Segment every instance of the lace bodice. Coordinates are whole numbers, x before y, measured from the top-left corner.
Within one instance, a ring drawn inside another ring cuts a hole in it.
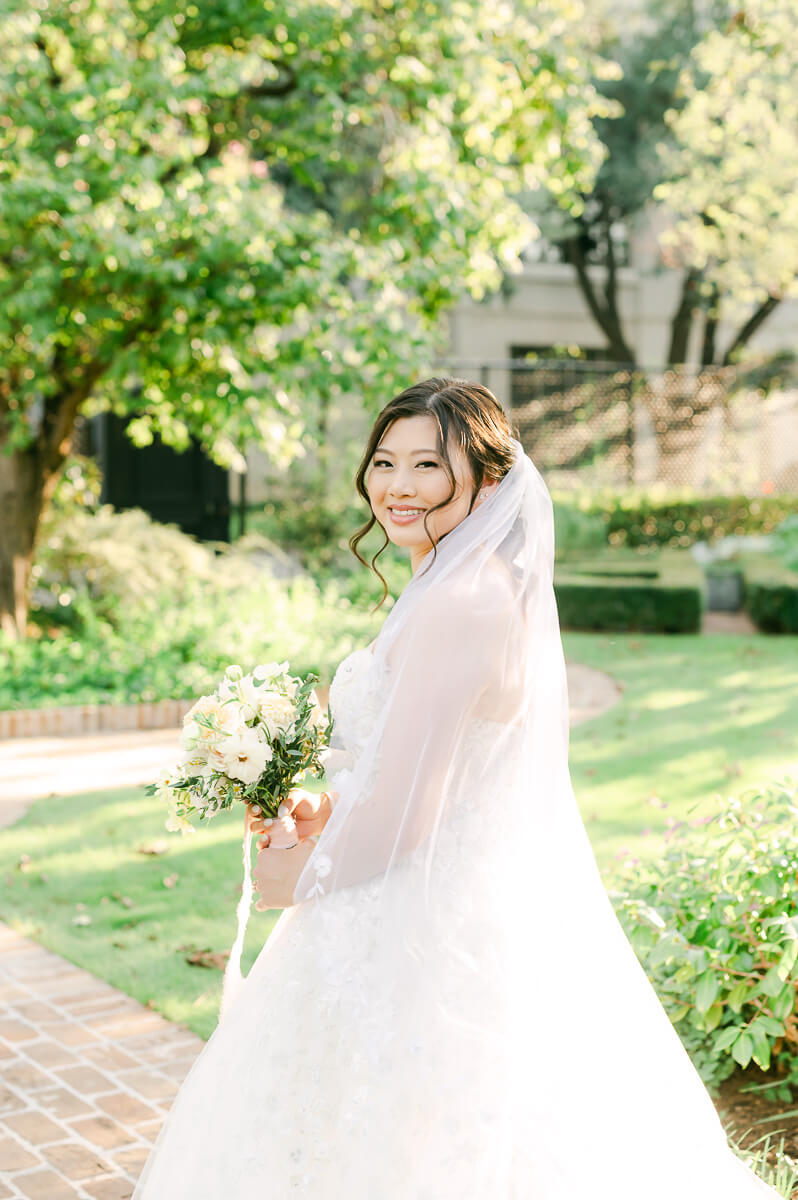
[[[385,696],[389,673],[387,664],[372,653],[370,647],[360,647],[349,654],[339,664],[330,686],[329,703],[334,722],[333,743],[338,749],[332,753],[327,774],[331,776],[343,768],[351,767],[353,760],[364,746]],[[498,729],[503,729],[502,723],[482,718],[471,721],[469,729],[469,752],[476,753],[488,748]]]
[[[330,708],[334,721],[334,741],[339,744],[352,756],[356,755],[363,747],[379,710],[381,686],[385,683],[387,672],[386,664],[374,656],[369,647],[361,647],[346,656],[338,666],[330,686],[329,697]]]

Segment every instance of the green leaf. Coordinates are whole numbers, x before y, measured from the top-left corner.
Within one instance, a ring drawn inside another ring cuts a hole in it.
[[[759,990],[766,995],[770,997],[776,997],[782,989],[784,982],[780,975],[778,966],[773,966],[767,972],[761,981],[759,986]]]
[[[753,989],[750,984],[745,981],[740,981],[731,990],[728,995],[727,1002],[734,1012],[739,1013],[743,1004]]]
[[[714,1048],[717,1052],[721,1052],[730,1048],[738,1038],[740,1032],[738,1027],[734,1026],[728,1026],[718,1031],[713,1041]]]
[[[768,1015],[764,1014],[757,1018],[755,1024],[768,1034],[775,1037],[783,1036],[785,1032],[785,1027],[782,1021],[776,1019]]]
[[[753,1041],[749,1033],[743,1032],[737,1038],[732,1047],[732,1056],[737,1063],[744,1068],[747,1067],[751,1060],[753,1052]]]
[[[762,1028],[760,1020],[758,1019],[749,1027],[749,1031],[753,1045],[753,1050],[752,1055],[753,1059],[763,1070],[767,1070],[770,1064],[771,1051],[770,1043],[766,1034]]]
[[[788,944],[784,950],[779,965],[782,979],[787,979],[789,976],[798,959],[798,940],[792,939]]]
[[[707,1012],[705,1018],[705,1028],[707,1032],[713,1031],[719,1024],[723,1016],[723,1006],[718,1003],[714,1003]]]
[[[773,999],[770,1006],[775,1017],[783,1020],[787,1018],[793,1010],[795,1003],[795,990],[793,984],[789,983],[785,985]]]
[[[698,977],[696,992],[696,1007],[700,1013],[705,1014],[713,1004],[718,994],[718,982],[717,973],[713,970],[706,970]]]

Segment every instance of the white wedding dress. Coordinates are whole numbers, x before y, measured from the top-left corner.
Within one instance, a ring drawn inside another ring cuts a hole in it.
[[[555,912],[569,922],[568,886],[530,906],[526,929],[540,984],[529,1004],[528,1038],[508,1047],[501,1031],[512,998],[502,984],[502,880],[481,877],[479,848],[486,838],[508,836],[502,825],[504,776],[499,770],[492,793],[473,796],[466,785],[438,833],[437,891],[452,929],[465,929],[470,957],[467,972],[448,959],[431,966],[435,987],[406,989],[375,922],[377,879],[353,885],[284,910],[240,990],[186,1077],[135,1189],[133,1200],[583,1200],[748,1200],[776,1196],[729,1149],[714,1107],[625,938],[595,871],[595,904],[566,939],[551,936]],[[380,709],[384,667],[363,647],[342,660],[331,686],[330,704],[339,738],[355,757]],[[495,734],[491,721],[475,721],[459,770],[465,780]],[[398,906],[411,906],[402,863],[388,877]],[[530,874],[546,857],[546,848],[530,848]],[[332,788],[347,768],[330,775]],[[573,836],[587,840],[581,823]]]

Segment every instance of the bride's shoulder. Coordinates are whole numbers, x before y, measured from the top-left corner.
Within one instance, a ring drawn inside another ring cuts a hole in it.
[[[444,581],[429,590],[419,606],[418,615],[425,623],[445,625],[456,618],[475,628],[491,623],[501,622],[511,617],[514,609],[514,596],[510,578],[501,564],[488,559],[474,575],[464,575],[452,580]]]

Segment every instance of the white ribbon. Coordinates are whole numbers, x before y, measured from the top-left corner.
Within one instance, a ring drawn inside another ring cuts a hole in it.
[[[244,873],[242,892],[237,908],[237,934],[226,965],[223,980],[222,996],[219,1013],[220,1022],[232,1006],[243,985],[244,979],[241,970],[241,956],[253,893],[251,866],[250,831],[250,814],[248,806],[244,803],[244,830],[242,850]]]

